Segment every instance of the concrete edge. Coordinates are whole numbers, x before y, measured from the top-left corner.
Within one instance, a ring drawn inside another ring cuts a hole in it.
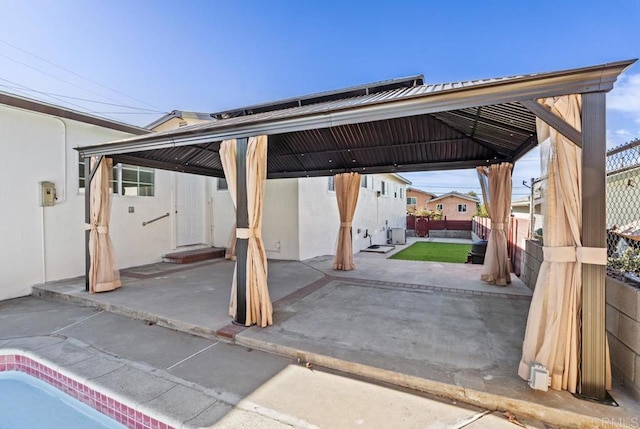
[[[32,296],[48,298],[64,302],[68,302],[81,305],[87,307],[91,307],[128,317],[133,319],[151,322],[159,326],[213,340],[218,340],[229,341],[229,338],[221,335],[217,335],[216,330],[210,329],[176,320],[159,316],[155,314],[129,308],[119,305],[106,303],[88,298],[71,295],[34,286],[32,289]]]
[[[318,367],[323,367],[363,377],[374,381],[386,383],[422,392],[435,396],[465,403],[494,411],[509,411],[519,416],[531,419],[538,420],[565,428],[627,428],[631,427],[617,420],[604,420],[527,401],[462,387],[387,370],[307,351],[299,350],[292,347],[285,346],[240,335],[235,337],[236,344],[289,358],[298,359],[302,362],[309,362]]]
[[[183,421],[179,421],[165,413],[163,409],[149,405],[155,398],[146,401],[142,401],[129,395],[124,395],[116,390],[100,383],[101,376],[95,377],[88,377],[68,367],[72,365],[59,364],[46,357],[41,356],[37,351],[52,345],[40,347],[13,346],[4,344],[0,349],[0,355],[15,354],[25,356],[46,366],[90,388],[100,392],[126,405],[174,427],[178,429],[198,429],[188,423],[198,416],[192,416]],[[158,378],[174,384],[189,388],[215,400],[215,402],[224,402],[233,409],[242,398],[220,398],[213,390],[182,379],[164,371],[122,358],[112,356],[96,349],[74,338],[65,338],[60,342],[65,342],[86,354],[88,359],[92,357],[117,362],[123,364],[118,370],[127,367],[136,370],[150,378]],[[27,337],[30,338],[50,338],[49,336]],[[164,395],[168,390],[157,396]],[[211,427],[215,427],[215,422]]]

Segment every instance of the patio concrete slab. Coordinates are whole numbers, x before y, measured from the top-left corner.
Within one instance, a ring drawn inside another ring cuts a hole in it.
[[[177,268],[174,264],[155,264],[138,269],[123,270],[124,286],[116,291],[98,294],[88,294],[84,289],[84,278],[71,279],[34,286],[34,295],[59,298],[72,302],[92,306],[134,318],[152,321],[161,325],[185,332],[191,332],[197,335],[215,338],[215,332],[231,322],[228,312],[229,299],[234,266],[234,262],[224,260],[215,262],[207,261]],[[324,275],[313,268],[298,262],[273,261],[269,266],[269,282],[271,299],[275,301],[321,278]],[[160,273],[159,275],[141,275],[137,278],[126,277],[133,271]]]
[[[169,373],[186,380],[191,381],[200,385],[217,391],[221,398],[235,405],[239,400],[253,391],[280,371],[294,360],[256,350],[250,349],[221,342],[186,361],[170,369]]]
[[[455,383],[454,376],[461,371],[469,372],[465,380],[473,378],[484,385],[484,377],[498,378],[513,369],[519,360],[528,304],[526,300],[502,299],[462,294],[415,291],[381,288],[371,284],[335,280],[321,289],[274,314],[275,325],[268,329],[252,328],[238,335],[236,340],[252,339],[316,353],[443,382]]]
[[[80,308],[71,305],[61,306],[54,303],[41,300],[34,300],[26,298],[19,298],[0,302],[0,336],[5,338],[27,336],[44,335],[65,327],[77,322],[96,313],[96,310],[91,308]],[[33,317],[36,313],[38,317]]]
[[[480,280],[483,265],[412,261],[388,259],[389,254],[383,255],[362,252],[355,255],[354,260],[357,270],[349,271],[336,271],[332,269],[333,256],[321,256],[305,261],[306,264],[328,275],[336,277],[362,279],[387,282],[394,282],[451,288],[463,290],[514,295],[532,296],[532,292],[520,279],[513,275],[511,284],[504,287],[487,284]]]
[[[146,407],[161,409],[167,414],[180,421],[188,421],[194,419],[218,401],[210,396],[203,395],[202,391],[197,390],[183,385],[175,385],[174,387],[149,401],[145,403]]]
[[[268,409],[280,416],[281,421],[297,427],[340,428],[400,428],[455,427],[484,410],[475,407],[453,404],[449,401],[442,401],[414,395],[401,391],[321,371],[310,370],[302,366],[289,366],[241,402],[237,408],[259,412],[263,409]]]
[[[82,323],[61,331],[62,334],[76,338],[111,354],[119,356],[124,356],[128,359],[145,363],[157,368],[167,368],[212,344],[212,340],[191,335],[185,335],[173,330],[168,330],[155,325],[149,325],[143,321],[131,319],[118,314],[104,312]]]

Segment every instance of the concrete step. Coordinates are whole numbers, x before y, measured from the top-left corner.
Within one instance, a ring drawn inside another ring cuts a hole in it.
[[[210,248],[203,248],[199,249],[175,252],[163,255],[162,260],[163,262],[177,264],[185,264],[213,259],[224,258],[225,254],[225,248],[208,247]]]

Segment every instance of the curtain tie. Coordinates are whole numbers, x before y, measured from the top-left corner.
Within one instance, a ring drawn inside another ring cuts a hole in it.
[[[352,222],[341,222],[340,225],[342,227],[350,227],[352,226]]]
[[[260,237],[260,229],[254,228],[236,228],[236,238],[241,239],[248,239],[253,238]]]
[[[92,224],[85,224],[85,230],[89,230],[91,231],[96,230],[98,234],[108,234],[109,231],[109,227],[104,225]]]
[[[500,230],[504,230],[504,226],[505,224],[501,222],[496,222],[491,224],[491,229]]]
[[[545,247],[543,249],[544,261],[565,263],[566,262],[577,262],[596,265],[607,265],[607,249],[605,248],[584,247],[578,246],[577,247],[571,246]]]

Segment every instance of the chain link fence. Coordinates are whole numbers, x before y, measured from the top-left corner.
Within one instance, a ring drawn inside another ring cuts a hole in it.
[[[607,201],[606,205],[607,223],[607,237],[608,271],[609,275],[640,283],[640,138],[631,142],[607,151],[606,185]]]

